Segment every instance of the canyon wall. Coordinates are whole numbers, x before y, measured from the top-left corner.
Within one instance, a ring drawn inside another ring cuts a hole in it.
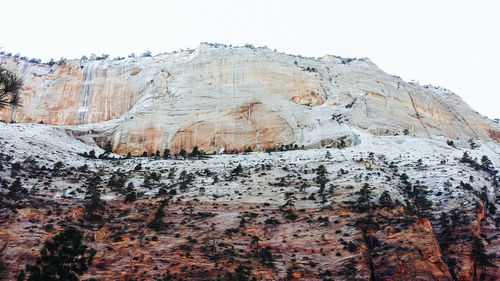
[[[385,73],[368,59],[347,59],[331,56],[315,59],[282,54],[261,48],[235,48],[211,44],[201,44],[198,49],[164,54],[153,57],[144,57],[113,61],[81,61],[75,60],[52,66],[31,63],[4,56],[0,56],[0,64],[24,78],[25,82],[22,92],[23,106],[14,110],[6,109],[0,112],[1,119],[6,121],[42,123],[66,126],[68,132],[83,139],[95,141],[100,146],[111,140],[114,152],[135,154],[152,153],[169,148],[175,153],[182,149],[189,151],[195,146],[206,152],[240,151],[250,147],[256,151],[291,143],[311,147],[332,145],[341,138],[349,145],[358,141],[356,130],[363,130],[379,135],[407,134],[429,138],[443,137],[456,140],[480,139],[486,141],[500,142],[500,126],[474,111],[457,96],[448,90],[409,83]]]

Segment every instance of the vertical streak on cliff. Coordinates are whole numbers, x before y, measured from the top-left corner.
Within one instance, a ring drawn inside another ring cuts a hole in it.
[[[237,63],[233,64],[233,74],[232,72],[233,80],[233,95],[232,114],[232,126],[231,143],[234,144],[235,126],[236,126],[235,121],[236,100],[236,85],[237,81],[236,74],[236,64]]]
[[[413,98],[409,90],[405,87],[406,89],[412,104],[414,110],[417,116],[417,118],[422,126],[426,132],[430,140],[431,139],[433,138],[431,136],[427,129],[423,123],[421,119],[421,116],[418,111],[415,105],[414,99]]]
[[[88,112],[89,104],[89,100],[91,92],[92,86],[94,82],[95,71],[98,64],[97,62],[89,62],[85,68],[84,77],[82,84],[80,93],[82,105],[78,111],[79,117],[78,115],[79,124],[84,124],[85,122],[86,113]]]

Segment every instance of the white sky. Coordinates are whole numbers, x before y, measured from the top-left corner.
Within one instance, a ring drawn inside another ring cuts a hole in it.
[[[0,42],[1,50],[46,60],[53,57],[79,58],[83,55],[108,53],[111,57],[125,56],[133,52],[137,54],[150,50],[153,54],[185,48],[195,48],[202,41],[238,45],[248,43],[294,54],[318,57],[328,54],[350,57],[368,57],[386,72],[399,76],[408,81],[413,79],[423,84],[439,85],[450,89],[458,94],[476,110],[492,118],[500,117],[500,90],[496,83],[500,78],[500,0],[442,0],[322,1],[306,0],[302,1],[244,0],[197,1],[191,0],[168,1],[54,0],[0,0],[1,17]]]

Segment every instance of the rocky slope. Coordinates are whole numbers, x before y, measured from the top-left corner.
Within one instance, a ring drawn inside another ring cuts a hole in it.
[[[441,137],[465,141],[472,139],[500,142],[500,130],[498,125],[475,112],[457,96],[447,90],[405,82],[380,70],[369,59],[345,59],[329,55],[318,59],[298,57],[274,52],[268,49],[244,47],[236,48],[213,44],[202,44],[194,50],[162,54],[154,57],[129,58],[117,61],[82,61],[74,60],[52,66],[30,63],[1,55],[0,63],[25,79],[22,108],[0,112],[2,120],[63,125],[80,125],[66,127],[70,133],[89,143],[96,142],[101,146],[111,140],[115,152],[122,154],[129,152],[138,155],[146,151],[150,154],[168,148],[175,153],[183,149],[190,151],[195,145],[205,152],[242,151],[249,147],[257,151],[293,143],[310,147],[349,145],[359,143],[359,137],[352,132],[356,129],[378,135],[399,135],[404,133],[430,139]]]
[[[377,136],[358,130],[359,145],[343,149],[327,148],[266,153],[226,154],[197,159],[141,157],[117,160],[85,158],[78,154],[95,149],[99,155],[103,150],[78,141],[58,126],[0,123],[0,174],[2,185],[0,189],[0,242],[7,245],[4,254],[11,279],[25,264],[34,262],[44,241],[70,224],[85,232],[85,242],[97,251],[94,263],[84,278],[104,280],[222,280],[227,272],[233,272],[239,264],[249,265],[256,280],[498,280],[500,276],[496,269],[500,264],[500,250],[499,179],[489,171],[500,168],[500,146],[493,142],[477,141],[471,146],[450,146],[445,140],[403,136]],[[84,199],[86,179],[96,175],[103,177],[102,196],[106,203],[102,220],[92,223],[83,217],[88,200]],[[473,254],[474,239],[479,239],[491,261],[492,265],[482,266]],[[163,227],[156,230],[149,227],[161,200],[170,198],[164,209]],[[491,159],[491,170],[460,161],[465,151],[478,163],[484,155]],[[430,203],[427,216],[416,212],[418,194],[423,195]],[[125,203],[124,199],[128,183],[132,183],[139,197],[135,202]],[[326,166],[326,183],[323,191],[317,181],[317,167]],[[19,178],[26,192],[16,197],[12,195],[14,178]],[[194,180],[182,188],[182,171],[194,174]],[[118,187],[110,184],[113,175],[125,178],[124,186]],[[369,184],[368,202],[360,201],[364,184]],[[286,205],[288,191],[293,195],[292,205]],[[154,171],[161,177],[153,181],[147,180]],[[243,166],[240,173],[233,172],[239,163]],[[383,197],[384,191],[389,194],[391,204]],[[64,163],[62,167],[56,168],[56,161]]]

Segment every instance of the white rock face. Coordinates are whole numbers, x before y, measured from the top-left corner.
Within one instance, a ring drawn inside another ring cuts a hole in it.
[[[249,147],[255,150],[277,147],[283,144],[295,144],[311,147],[359,144],[360,140],[356,131],[360,130],[377,135],[407,134],[430,139],[442,137],[457,140],[480,139],[486,141],[500,142],[500,126],[475,112],[456,95],[445,89],[407,83],[382,71],[368,59],[350,60],[329,56],[318,59],[303,58],[274,52],[267,49],[231,48],[221,45],[203,44],[193,51],[185,51],[144,58],[91,62],[71,61],[59,66],[34,65],[0,56],[0,62],[10,69],[25,77],[24,106],[13,114],[15,122],[40,122],[64,125],[69,133],[88,141],[96,141],[100,146],[110,139],[116,152],[138,154],[144,151],[151,153],[168,148],[175,153],[182,149],[189,151],[195,146],[207,152],[226,150],[243,150]],[[2,120],[10,120],[11,112],[3,111]]]

